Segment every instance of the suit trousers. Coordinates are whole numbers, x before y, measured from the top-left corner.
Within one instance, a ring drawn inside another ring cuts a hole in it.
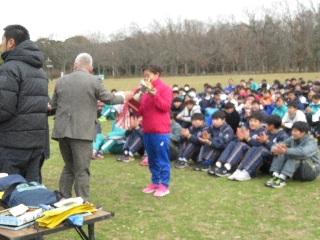
[[[60,178],[59,187],[60,191],[65,198],[72,198],[72,189],[73,185],[77,197],[82,197],[84,201],[90,201],[89,189],[90,173],[90,165],[92,152],[93,148],[92,145],[92,141],[88,140],[84,140],[67,138],[58,138],[61,154],[65,164]]]

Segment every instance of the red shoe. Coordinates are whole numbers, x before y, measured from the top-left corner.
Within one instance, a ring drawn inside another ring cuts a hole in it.
[[[144,166],[148,166],[148,156],[144,156],[146,157],[143,157],[142,162],[141,160],[140,165]]]

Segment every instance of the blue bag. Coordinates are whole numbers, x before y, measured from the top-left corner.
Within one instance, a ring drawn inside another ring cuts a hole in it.
[[[13,207],[18,205],[23,204],[27,206],[39,206],[40,204],[51,205],[57,202],[57,198],[56,194],[52,191],[48,189],[43,185],[37,182],[27,182],[24,178],[17,174],[13,174],[3,178],[0,178],[0,189],[5,190],[1,200],[1,205],[7,208]]]

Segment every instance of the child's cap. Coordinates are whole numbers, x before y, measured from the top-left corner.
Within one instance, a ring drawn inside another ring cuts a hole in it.
[[[173,87],[172,91],[178,91],[179,89],[179,88],[175,86],[176,87]]]

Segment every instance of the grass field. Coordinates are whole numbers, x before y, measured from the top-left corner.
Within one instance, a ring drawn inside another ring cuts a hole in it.
[[[234,182],[224,178],[211,177],[205,173],[194,171],[192,166],[185,169],[178,169],[172,168],[170,187],[170,194],[162,198],[156,198],[151,195],[141,193],[142,188],[150,183],[150,174],[148,168],[139,165],[140,158],[130,163],[124,163],[116,161],[116,155],[106,154],[104,159],[91,161],[91,180],[90,184],[91,198],[93,203],[102,205],[104,210],[115,212],[115,218],[96,224],[96,239],[125,239],[172,239],[176,240],[191,239],[320,239],[319,178],[312,182],[296,182],[290,181],[283,189],[273,189],[265,187],[264,182],[270,177],[266,175],[260,175],[250,181],[242,182]],[[44,184],[49,188],[53,190],[58,188],[58,182],[63,164],[57,142],[51,140],[51,158],[45,162],[43,170]],[[205,82],[213,84],[219,81],[224,86],[230,77],[237,83],[242,79],[248,80],[249,76],[235,76],[225,76],[165,78],[162,79],[170,85],[177,84],[182,87],[187,82],[199,92]],[[134,89],[140,78],[130,79],[105,80],[104,83],[108,89],[127,90]],[[313,79],[320,73],[311,74],[265,75],[259,75],[253,76],[259,84],[264,77],[271,83],[276,78],[283,82],[286,77],[302,77],[306,80]],[[78,239],[76,232],[72,230],[46,237],[46,239]],[[103,132],[107,133],[110,129],[111,121],[101,123]],[[48,89],[52,95],[55,81],[51,81]],[[50,127],[52,132],[53,117],[49,117]]]

